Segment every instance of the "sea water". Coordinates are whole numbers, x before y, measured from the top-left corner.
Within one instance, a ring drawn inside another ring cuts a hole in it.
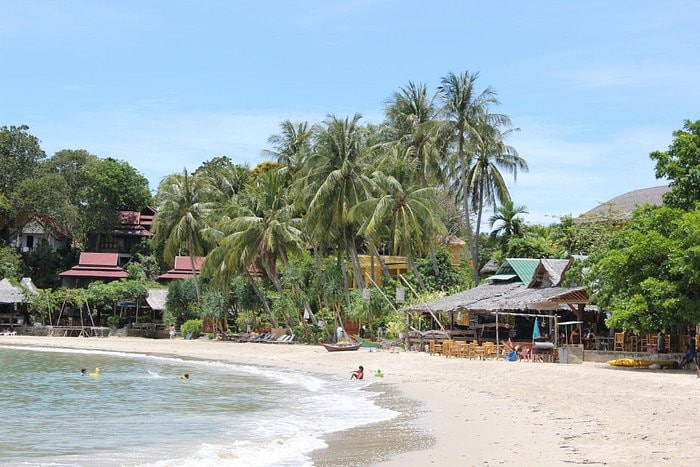
[[[0,465],[81,465],[142,465],[159,466],[192,465],[298,466],[312,465],[309,452],[325,447],[324,435],[394,418],[398,413],[377,405],[372,399],[378,393],[362,390],[370,382],[356,382],[309,375],[294,371],[207,361],[197,361],[112,352],[0,347]],[[99,376],[81,376],[81,367],[92,373],[99,367]],[[179,377],[186,373],[191,376],[187,381]]]

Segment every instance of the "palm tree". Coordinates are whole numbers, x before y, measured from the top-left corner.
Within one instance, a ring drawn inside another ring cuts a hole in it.
[[[480,93],[476,91],[475,86],[478,74],[465,72],[457,75],[450,71],[441,81],[438,92],[443,104],[442,111],[446,119],[445,123],[450,133],[451,144],[453,155],[452,167],[453,171],[452,179],[457,199],[461,204],[467,230],[467,241],[472,258],[472,269],[474,281],[478,283],[479,268],[478,261],[478,238],[473,234],[470,211],[470,198],[472,194],[470,190],[468,178],[474,155],[473,148],[470,144],[470,138],[475,131],[479,122],[485,119],[490,123],[496,124],[503,116],[488,113],[488,107],[492,104],[498,104],[495,91],[489,87]]]
[[[212,212],[219,206],[214,200],[221,196],[217,189],[212,185],[208,177],[191,175],[185,169],[182,173],[170,175],[161,182],[156,197],[159,205],[159,209],[153,220],[153,245],[159,245],[164,244],[163,257],[168,262],[172,262],[174,258],[184,250],[190,258],[191,267],[196,287],[197,299],[202,298],[194,260],[195,256],[204,256],[207,250],[202,232],[210,224]]]
[[[300,122],[294,123],[289,120],[284,120],[280,125],[280,133],[270,136],[267,140],[269,144],[273,146],[274,150],[264,150],[263,153],[270,157],[274,158],[277,162],[286,166],[289,172],[292,177],[300,169],[305,158],[311,150],[311,142],[313,131],[307,122]]]
[[[527,208],[523,205],[515,205],[512,200],[507,200],[495,210],[494,214],[489,219],[489,225],[492,229],[491,234],[492,237],[501,236],[501,250],[504,255],[505,250],[509,239],[513,237],[522,237],[524,234],[523,220],[518,215],[528,213]]]
[[[512,173],[516,180],[518,171],[527,171],[528,167],[526,162],[513,147],[506,144],[505,139],[513,130],[509,129],[502,133],[498,127],[489,123],[489,116],[487,113],[471,135],[476,151],[474,160],[467,177],[468,185],[472,194],[472,205],[477,214],[475,226],[475,237],[479,238],[483,210],[485,205],[493,205],[497,202],[503,204],[511,201],[509,192],[501,171]],[[508,122],[509,118],[505,117],[500,122]],[[478,241],[475,250],[478,259]]]
[[[350,218],[365,218],[359,233],[374,238],[384,236],[389,237],[392,254],[399,254],[407,257],[409,269],[414,273],[422,290],[427,290],[415,262],[416,256],[427,251],[434,243],[439,233],[443,233],[445,228],[435,209],[435,200],[438,190],[433,187],[421,188],[415,184],[404,187],[395,177],[376,171],[373,176],[381,192],[378,196],[372,197],[356,205],[350,212]]]
[[[445,139],[439,123],[436,119],[437,111],[434,101],[434,96],[429,96],[425,84],[409,82],[407,86],[396,92],[386,104],[385,111],[388,125],[396,134],[395,140],[407,147],[412,149],[412,155],[417,161],[417,172],[420,178],[420,186],[425,187],[437,177],[439,181],[443,175],[440,160]]]
[[[289,203],[284,175],[278,171],[273,170],[260,173],[238,198],[236,212],[233,217],[223,220],[218,229],[224,234],[219,244],[219,268],[224,271],[237,271],[255,269],[260,265],[281,296],[285,294],[278,271],[278,261],[287,266],[289,253],[301,252],[304,246],[301,237],[302,233],[300,229],[301,220],[296,214],[293,206]]]
[[[305,182],[308,191],[314,195],[309,204],[306,219],[312,238],[323,243],[335,243],[339,250],[343,249],[352,262],[356,284],[360,289],[365,288],[355,244],[356,234],[356,227],[348,218],[348,211],[356,204],[365,199],[370,191],[372,183],[365,170],[367,149],[362,137],[359,121],[362,117],[356,113],[352,118],[339,119],[332,115],[326,120],[317,137],[313,153],[307,161]]]

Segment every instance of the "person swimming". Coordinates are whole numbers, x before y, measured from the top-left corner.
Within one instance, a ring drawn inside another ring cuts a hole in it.
[[[180,379],[185,380],[191,379],[190,378],[190,377],[188,373],[183,374],[185,375],[180,376]]]
[[[87,370],[86,368],[82,368],[80,372],[81,376],[87,376]]]

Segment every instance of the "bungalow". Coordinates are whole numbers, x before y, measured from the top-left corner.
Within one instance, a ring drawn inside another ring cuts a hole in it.
[[[80,254],[79,264],[66,271],[59,274],[62,278],[63,286],[67,288],[74,288],[85,287],[91,282],[99,280],[108,281],[123,279],[127,278],[128,274],[125,270],[118,266],[120,256],[116,253],[92,253],[84,252]]]
[[[118,265],[123,266],[128,263],[131,258],[131,249],[143,239],[147,239],[152,237],[151,231],[156,209],[152,207],[147,207],[140,211],[120,211],[118,214],[117,223],[113,230],[107,234],[103,233],[96,233],[88,236],[87,249],[89,251],[101,253],[117,253],[119,258]]]
[[[27,295],[37,293],[38,290],[31,280],[31,278],[22,278],[18,286],[13,285],[7,278],[0,280],[0,329],[4,329],[28,324],[29,316],[27,309]]]
[[[29,253],[39,245],[42,241],[46,241],[53,251],[67,248],[70,244],[70,239],[67,233],[50,220],[42,218],[38,216],[31,216],[29,217],[19,218],[12,224],[16,227],[8,229],[8,237],[9,245],[22,253]]]
[[[192,261],[189,256],[176,256],[174,263],[174,267],[167,272],[157,277],[160,280],[171,280],[193,278]],[[199,276],[201,272],[205,257],[198,257],[194,257],[194,264],[195,274]]]

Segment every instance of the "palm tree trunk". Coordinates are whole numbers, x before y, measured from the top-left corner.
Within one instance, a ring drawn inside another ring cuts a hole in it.
[[[356,285],[358,289],[362,290],[365,288],[364,277],[363,278],[361,267],[360,267],[358,254],[354,243],[354,239],[352,235],[346,235],[346,243],[348,251],[348,254],[352,262]]]
[[[246,267],[245,273],[251,284],[256,294],[260,300],[263,307],[268,315],[270,322],[273,327],[278,327],[277,319],[275,319],[264,295],[258,286],[256,280],[250,273]]]
[[[318,246],[314,241],[313,246],[314,258],[318,276],[321,281],[322,287],[325,283],[325,276],[323,273],[321,265],[320,256],[318,250]],[[326,298],[324,294],[321,294],[321,299],[319,303],[322,303],[324,308],[328,309],[329,305]]]
[[[337,254],[338,258],[339,266],[340,267],[344,282],[344,293],[348,310],[350,310],[351,306],[350,294],[349,293],[350,286],[345,263],[340,246],[339,245]]]
[[[384,260],[378,251],[373,241],[369,240],[369,245],[373,253],[377,258],[379,262],[382,273],[384,277],[387,281],[391,280],[391,276]]]
[[[463,191],[462,206],[465,218],[465,222],[467,230],[467,241],[472,262],[472,272],[475,286],[478,285],[478,269],[477,256],[478,252],[475,248],[475,241],[470,220],[469,199],[469,190],[467,182],[467,167],[463,167],[463,172],[462,189]]]
[[[417,281],[422,292],[426,292],[427,290],[426,286],[414,260],[413,256],[410,252],[407,257],[409,269],[413,272],[416,277]]]
[[[187,244],[187,249],[190,260],[191,269],[195,286],[197,301],[199,304],[201,301],[201,293],[200,286],[196,270],[195,265],[194,257],[191,251],[192,251],[190,247],[191,243],[191,239],[188,239]]]

